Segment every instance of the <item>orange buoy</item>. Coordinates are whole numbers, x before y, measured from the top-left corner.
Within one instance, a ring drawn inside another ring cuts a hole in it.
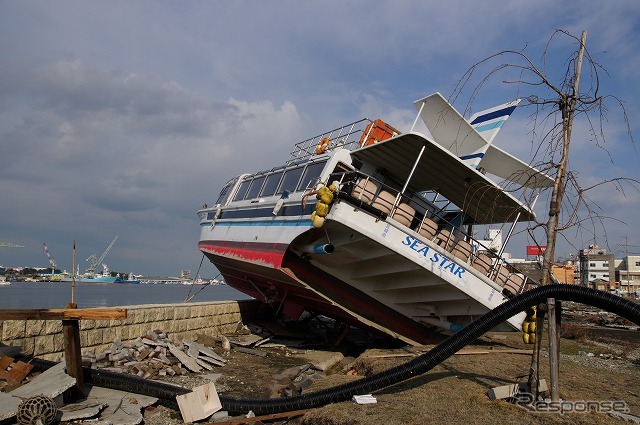
[[[326,137],[322,139],[317,146],[315,152],[319,155],[323,153],[327,150],[329,143],[329,139],[330,138]]]

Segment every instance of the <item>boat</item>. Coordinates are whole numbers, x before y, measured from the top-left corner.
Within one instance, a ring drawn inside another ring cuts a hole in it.
[[[553,179],[493,144],[494,138],[517,106],[518,100],[487,109],[465,119],[439,92],[413,102],[418,114],[410,131],[401,132],[382,120],[363,119],[328,131],[295,144],[288,160],[270,170],[236,176],[225,184],[214,204],[198,209],[200,232],[198,247],[222,275],[227,284],[273,307],[274,313],[298,320],[305,312],[335,319],[338,329],[348,329],[348,324],[415,344],[430,343],[435,332],[449,335],[512,297],[538,284],[504,259],[504,249],[517,223],[534,221],[533,203],[518,199],[511,189],[515,186],[530,199],[553,185]],[[506,227],[503,245],[498,250],[475,237],[479,229]],[[500,326],[506,329],[520,329],[526,314],[521,312]]]
[[[84,283],[115,283],[120,278],[117,276],[112,276],[107,265],[102,262],[117,240],[118,236],[115,237],[105,250],[100,256],[99,259],[94,253],[85,260],[90,262],[84,274],[80,274],[78,269],[75,274],[75,276],[62,278],[62,282],[67,282],[72,281]],[[96,269],[99,264],[102,264],[103,269],[102,273],[96,273]]]
[[[119,277],[114,281],[114,283],[125,284],[139,284],[141,283],[140,279],[135,278],[135,277],[131,271],[125,280]]]
[[[62,282],[69,282],[74,281],[78,283],[117,283],[119,278],[116,276],[111,276],[109,272],[105,273],[99,274],[92,274],[88,273],[84,274],[79,274],[74,277],[68,277],[62,278]]]
[[[5,276],[0,276],[0,286],[8,286],[12,283],[8,281],[7,281]]]

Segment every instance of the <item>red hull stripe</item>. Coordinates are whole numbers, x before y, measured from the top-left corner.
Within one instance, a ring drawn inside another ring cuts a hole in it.
[[[200,250],[213,254],[229,258],[241,259],[255,263],[261,263],[276,268],[280,268],[284,254],[288,246],[287,244],[273,243],[260,243],[242,242],[220,241],[201,241],[198,246]]]

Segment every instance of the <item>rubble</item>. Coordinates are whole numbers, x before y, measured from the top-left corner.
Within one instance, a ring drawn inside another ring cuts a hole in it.
[[[339,352],[294,350],[265,326],[245,325],[239,323],[235,334],[213,336],[198,334],[194,340],[175,340],[163,330],[152,330],[130,342],[116,339],[102,351],[82,350],[82,362],[84,367],[135,375],[144,379],[163,381],[192,389],[191,393],[178,400],[184,420],[199,420],[217,415],[221,418],[227,413],[220,411],[217,391],[229,392],[228,382],[237,380],[241,385],[259,388],[261,384],[237,379],[238,364],[248,354],[261,357],[274,366],[296,364],[297,358],[306,363],[273,373],[271,381],[263,382],[264,396],[288,397],[300,394],[314,382],[325,377],[330,369],[344,358]],[[71,402],[77,395],[70,395],[71,387],[75,387],[75,379],[64,372],[66,363],[62,362],[41,373],[18,377],[15,385],[10,387],[5,384],[0,395],[0,421],[14,417],[21,402],[30,397],[44,395],[55,399],[58,406],[58,420],[66,422],[136,424],[144,422],[164,421],[167,415],[165,406],[156,405],[158,400],[152,397],[101,388],[87,384],[84,391],[86,399]],[[309,340],[310,334],[301,332],[293,346],[298,346],[307,340],[316,345],[317,339]],[[23,370],[12,358],[5,358],[3,364],[10,365],[7,372]],[[229,365],[233,364],[231,373],[213,373]],[[223,382],[217,390],[213,383],[224,374]],[[286,337],[290,339],[295,337],[290,330]],[[286,347],[282,351],[272,347]]]

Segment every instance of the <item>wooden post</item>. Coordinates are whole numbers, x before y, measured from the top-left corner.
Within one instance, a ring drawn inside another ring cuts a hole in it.
[[[69,319],[67,320],[62,320],[63,330],[63,336],[65,352],[65,360],[67,372],[68,375],[76,379],[76,383],[75,387],[80,396],[84,396],[84,381],[82,365],[81,347],[79,329],[79,321],[76,319]],[[65,308],[72,309],[77,309],[77,304],[73,303],[69,303]]]
[[[547,300],[548,308],[548,327],[549,349],[550,375],[550,395],[552,401],[559,401],[559,345],[558,334],[556,324],[557,324],[556,311],[556,303],[554,298],[550,298]]]
[[[63,330],[63,336],[67,374],[76,379],[76,387],[77,392],[73,396],[84,397],[84,380],[82,367],[81,346],[79,328],[79,320],[83,319],[94,320],[126,319],[127,313],[126,309],[118,308],[109,308],[77,309],[76,303],[69,303],[65,309],[0,309],[0,320],[62,320]]]

